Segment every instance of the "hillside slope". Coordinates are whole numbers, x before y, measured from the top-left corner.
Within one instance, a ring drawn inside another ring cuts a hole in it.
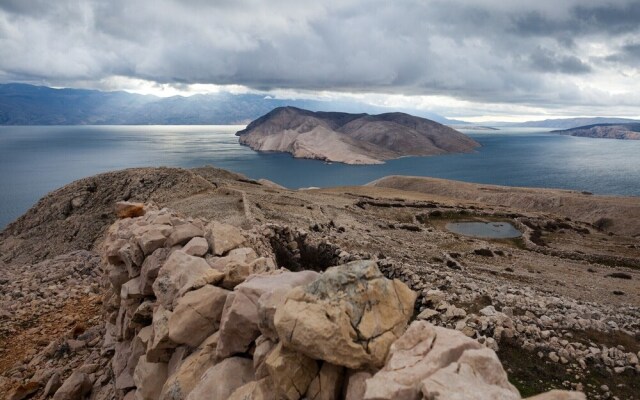
[[[551,131],[558,134],[567,135],[580,137],[601,138],[631,140],[640,140],[640,123],[627,123],[623,124],[597,124],[582,126],[570,129]]]
[[[462,133],[433,121],[401,113],[388,113],[376,115],[332,112],[313,112],[293,107],[280,107],[259,118],[237,133],[240,143],[259,151],[287,152],[298,158],[307,158],[355,164],[376,164],[386,160],[406,156],[422,156],[453,153],[472,152],[479,144]]]

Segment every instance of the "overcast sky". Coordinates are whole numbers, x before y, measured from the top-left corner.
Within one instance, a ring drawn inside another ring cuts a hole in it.
[[[533,1],[475,0],[426,0],[406,1],[346,0],[324,1],[284,0],[275,1],[241,0],[140,1],[132,0],[76,1],[64,0],[0,0],[0,82],[25,82],[56,86],[130,90],[160,94],[204,92],[211,90],[270,91],[279,96],[348,97],[383,105],[424,108],[447,116],[475,120],[585,115],[640,116],[640,0],[539,0]]]

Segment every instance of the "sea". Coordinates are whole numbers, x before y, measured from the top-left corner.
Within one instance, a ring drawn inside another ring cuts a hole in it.
[[[244,126],[0,126],[0,229],[25,212],[45,194],[75,180],[103,172],[133,167],[162,166],[192,167],[211,165],[244,174],[253,179],[265,178],[292,189],[364,184],[388,175],[408,175],[436,177],[477,183],[515,186],[571,189],[605,195],[640,196],[640,141],[581,138],[557,135],[541,129],[505,128],[495,131],[463,131],[482,145],[475,153],[422,157],[407,157],[389,161],[381,165],[355,166],[311,160],[296,159],[285,153],[259,153],[239,144],[235,133]]]

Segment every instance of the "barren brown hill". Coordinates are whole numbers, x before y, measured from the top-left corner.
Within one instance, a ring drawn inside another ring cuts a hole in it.
[[[336,112],[313,112],[292,107],[281,107],[274,110],[249,124],[245,129],[237,133],[240,143],[250,146],[253,150],[287,152],[295,157],[316,159],[354,164],[376,164],[386,160],[406,156],[422,156],[452,153],[464,153],[473,151],[479,144],[462,133],[436,122],[402,113],[388,113],[377,115],[340,113]]]

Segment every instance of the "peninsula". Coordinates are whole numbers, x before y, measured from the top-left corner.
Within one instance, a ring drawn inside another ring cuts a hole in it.
[[[640,140],[640,123],[625,123],[623,124],[597,124],[589,125],[563,130],[557,130],[551,131],[554,133],[573,136],[595,138],[622,139],[625,140]]]
[[[401,113],[387,113],[376,115],[333,112],[314,112],[293,107],[279,107],[250,123],[245,129],[238,132],[239,142],[259,151],[287,152],[298,158],[305,158],[352,164],[379,164],[386,160],[407,156],[423,156],[453,153],[468,153],[480,146],[477,142],[456,130],[430,120]]]

